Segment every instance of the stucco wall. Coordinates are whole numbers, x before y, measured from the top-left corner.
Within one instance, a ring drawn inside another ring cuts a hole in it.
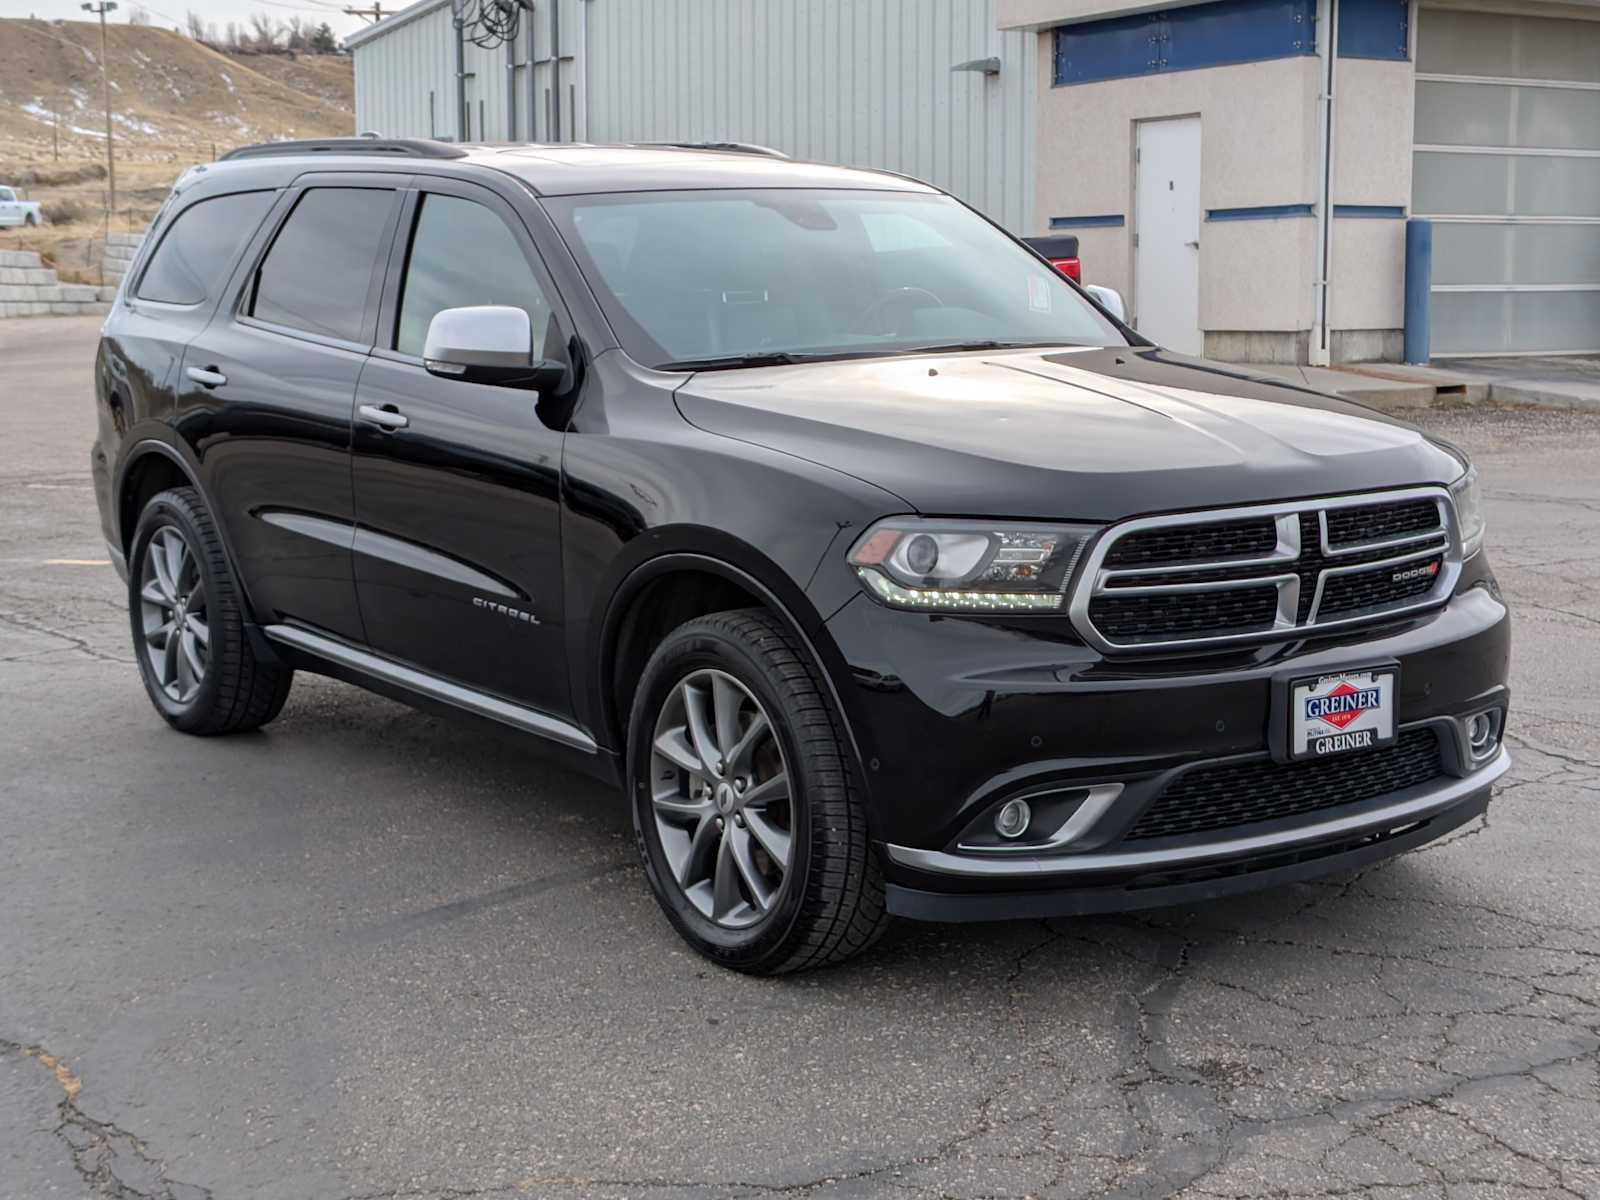
[[[1073,21],[1180,7],[1205,0],[1154,0],[1028,0],[998,0],[997,19],[1001,29],[1037,29]]]
[[[1329,320],[1332,330],[1400,329],[1403,324],[1404,220],[1339,216],[1338,206],[1365,206],[1406,209],[1411,201],[1414,88],[1412,63],[1340,58],[1337,64],[1333,194],[1335,210]]]
[[[1137,121],[1193,114],[1202,119],[1201,210],[1311,204],[1317,196],[1317,58],[1303,57],[1062,87],[1051,87],[1052,37],[1038,34],[1039,109],[1036,124],[1036,227],[1046,233],[1050,217],[1123,214],[1128,222],[1120,229],[1078,229],[1086,279],[1122,290],[1136,313],[1139,302],[1132,285],[1132,257],[1135,125]],[[1202,330],[1307,330],[1312,325],[1315,220],[1304,218],[1201,222],[1200,321]]]

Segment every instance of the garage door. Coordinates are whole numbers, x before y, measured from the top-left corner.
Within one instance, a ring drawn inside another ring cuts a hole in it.
[[[1418,23],[1413,212],[1434,221],[1433,354],[1600,352],[1600,22],[1424,8]]]

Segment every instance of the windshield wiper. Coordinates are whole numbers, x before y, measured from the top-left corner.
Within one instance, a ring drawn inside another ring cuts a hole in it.
[[[1080,344],[1062,340],[994,340],[990,339],[946,343],[909,347],[893,351],[898,354],[952,353],[968,351],[973,351],[1072,346]]]
[[[657,369],[670,371],[679,370],[713,370],[782,365],[790,365],[838,356],[834,355],[821,355],[787,352],[769,352],[671,361],[661,365]]]

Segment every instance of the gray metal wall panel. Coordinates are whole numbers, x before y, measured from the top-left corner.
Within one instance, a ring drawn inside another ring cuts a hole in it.
[[[904,172],[948,189],[1016,232],[1031,232],[1033,191],[1031,160],[1037,63],[1032,34],[997,32],[994,0],[561,0],[561,140],[613,141],[734,140],[768,144],[796,156]],[[448,3],[355,46],[357,126],[389,136],[457,137],[453,26]],[[556,140],[550,127],[549,3],[541,2],[520,40],[516,78],[517,135],[520,140]],[[466,59],[473,139],[498,140],[507,137],[506,50],[483,51],[468,44]],[[951,71],[958,62],[999,57],[1000,75]],[[434,94],[434,122],[429,123],[429,91]]]
[[[390,137],[455,137],[458,123],[454,67],[454,29],[448,4],[354,47],[356,122],[359,131],[375,131]],[[433,95],[433,123],[430,127],[430,91]]]
[[[1032,141],[1036,65],[1032,34],[997,32],[993,0],[587,0],[586,138],[591,141],[732,140],[765,143],[793,155],[904,172],[947,188],[1015,231],[1030,230],[1033,186],[1027,149]],[[950,70],[957,63],[989,57],[1002,60],[999,76]]]

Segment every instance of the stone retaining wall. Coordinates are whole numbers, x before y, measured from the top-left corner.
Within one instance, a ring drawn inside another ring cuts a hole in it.
[[[0,318],[52,315],[98,315],[109,311],[109,303],[115,296],[116,286],[98,287],[88,284],[65,284],[60,281],[56,271],[46,267],[37,251],[0,250]]]
[[[129,269],[143,241],[143,235],[132,233],[111,233],[106,239],[103,252],[102,269],[105,280],[110,284],[117,284]]]

